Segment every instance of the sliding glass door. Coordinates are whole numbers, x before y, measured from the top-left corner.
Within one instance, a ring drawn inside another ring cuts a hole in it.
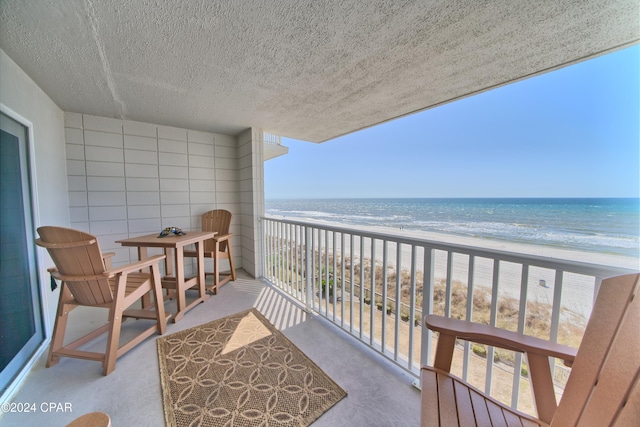
[[[4,114],[0,113],[0,395],[4,392],[16,375],[30,358],[44,339],[35,255],[32,217],[29,164],[29,148],[27,128]]]

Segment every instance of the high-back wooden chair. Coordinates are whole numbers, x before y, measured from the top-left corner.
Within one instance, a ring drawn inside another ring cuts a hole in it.
[[[205,272],[205,275],[214,275],[214,284],[207,287],[207,291],[217,294],[219,288],[231,280],[236,281],[236,275],[232,250],[231,238],[233,234],[229,232],[232,216],[231,212],[224,210],[212,210],[203,214],[201,218],[202,222],[201,231],[210,231],[217,232],[216,237],[204,241],[204,257],[213,259],[213,272]],[[223,275],[220,271],[220,259],[228,259],[230,269],[229,273]],[[184,257],[197,257],[197,252],[194,250],[184,250]]]
[[[154,333],[163,334],[166,330],[166,322],[170,315],[165,315],[158,262],[163,259],[165,255],[159,255],[122,267],[107,269],[96,237],[81,231],[62,227],[44,226],[37,229],[40,238],[35,241],[37,245],[46,248],[55,264],[55,268],[49,269],[52,276],[62,282],[54,329],[46,366],[50,367],[59,362],[60,357],[69,357],[100,361],[103,367],[103,375],[107,375],[115,369],[116,359]],[[108,323],[69,344],[64,345],[64,337],[70,311],[79,306],[109,309]],[[125,344],[119,346],[120,331],[122,322],[127,317],[151,319],[155,320],[154,325],[140,333]],[[78,348],[101,335],[108,331],[106,350],[102,353],[79,350]],[[148,309],[126,309],[143,296],[150,293],[154,295],[154,304]]]
[[[424,316],[426,327],[439,332],[434,367],[423,367],[421,371],[422,391],[421,426],[552,426],[556,427],[581,426],[640,426],[640,274],[630,274],[603,280],[582,341],[578,350],[492,327],[431,315]],[[531,417],[509,408],[449,373],[456,337],[526,353],[539,418]],[[573,367],[559,405],[556,404],[550,368],[550,357],[558,357]]]

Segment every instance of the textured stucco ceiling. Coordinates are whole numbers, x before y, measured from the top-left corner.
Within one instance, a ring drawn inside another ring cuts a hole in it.
[[[63,110],[229,134],[255,126],[286,137],[319,142],[632,44],[640,40],[639,0],[507,0],[489,1],[455,0],[237,0],[231,1],[151,0],[0,0],[0,46]]]

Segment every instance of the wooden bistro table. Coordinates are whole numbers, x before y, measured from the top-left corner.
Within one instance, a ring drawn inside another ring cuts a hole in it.
[[[177,311],[172,318],[174,323],[181,319],[185,313],[200,303],[206,301],[209,297],[205,289],[204,252],[204,241],[212,238],[218,233],[214,232],[192,231],[182,235],[171,234],[159,238],[157,233],[116,241],[123,246],[138,248],[138,256],[140,260],[147,258],[147,248],[152,247],[163,248],[165,255],[165,275],[162,279],[162,288],[175,290],[177,305]],[[184,247],[195,243],[197,254],[197,277],[184,278]],[[187,306],[186,301],[186,290],[197,285],[198,298]],[[172,270],[168,250],[174,251],[173,264],[175,268],[175,275],[172,276]]]

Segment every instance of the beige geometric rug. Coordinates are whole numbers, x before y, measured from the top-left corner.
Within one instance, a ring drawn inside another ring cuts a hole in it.
[[[227,427],[248,426],[308,426],[336,403],[346,396],[346,392],[331,379],[312,361],[282,334],[255,308],[157,339],[157,343],[166,425],[171,426],[223,426]]]

